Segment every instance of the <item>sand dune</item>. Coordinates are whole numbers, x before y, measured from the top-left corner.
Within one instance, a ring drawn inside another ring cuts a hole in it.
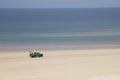
[[[44,57],[42,58],[30,58],[28,55],[30,54],[26,51],[13,51],[9,52],[5,51],[0,51],[0,80],[120,80],[120,50],[119,48],[117,49],[93,49],[75,50],[61,50],[41,51],[44,53]]]

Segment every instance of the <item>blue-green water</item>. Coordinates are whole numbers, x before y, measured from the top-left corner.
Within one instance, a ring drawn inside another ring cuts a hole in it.
[[[120,8],[81,8],[79,9],[0,9],[0,50],[20,50],[39,49],[58,49],[77,48],[81,48],[110,47],[120,47]]]

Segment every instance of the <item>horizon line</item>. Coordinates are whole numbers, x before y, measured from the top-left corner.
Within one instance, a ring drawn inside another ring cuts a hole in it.
[[[11,8],[7,7],[5,8],[0,8],[1,9],[84,9],[85,8],[85,9],[98,8],[120,8],[120,7],[80,7],[72,8],[73,7],[65,8],[53,8],[55,7],[51,8],[53,7],[48,8],[50,7],[46,8],[31,8],[33,7],[26,8],[22,8],[18,7],[20,8],[9,7]]]

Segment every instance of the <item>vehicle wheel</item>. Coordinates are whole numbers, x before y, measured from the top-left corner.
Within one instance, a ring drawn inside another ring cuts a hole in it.
[[[34,56],[30,56],[33,58],[34,58]]]

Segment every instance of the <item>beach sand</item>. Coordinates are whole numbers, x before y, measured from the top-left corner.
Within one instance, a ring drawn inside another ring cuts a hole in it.
[[[91,49],[73,50],[57,50],[41,51],[44,55],[44,57],[40,58],[30,58],[29,56],[29,52],[27,51],[9,51],[11,52],[5,51],[0,51],[0,80],[120,80],[120,49],[118,48],[113,48],[109,49]]]

